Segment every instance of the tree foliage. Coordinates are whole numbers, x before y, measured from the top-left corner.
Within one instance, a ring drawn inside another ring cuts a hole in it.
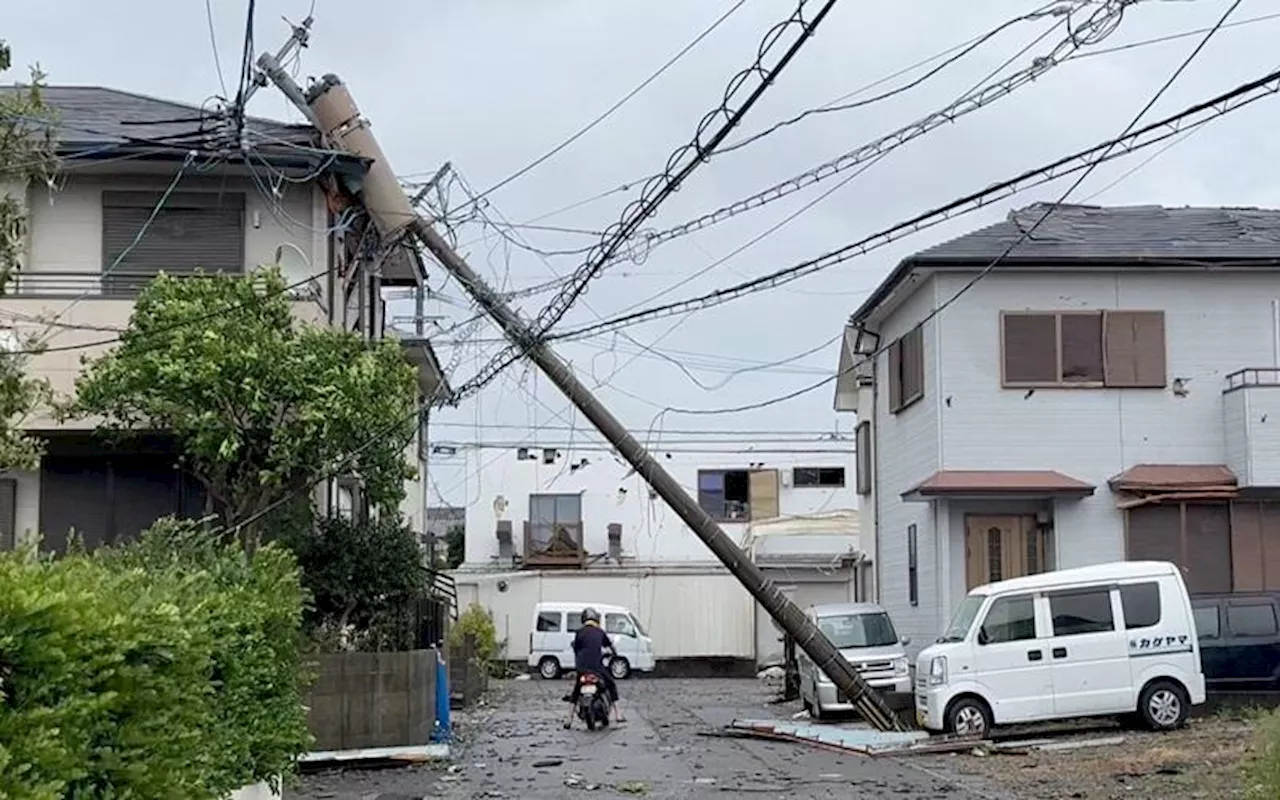
[[[288,550],[269,544],[250,562],[237,548],[217,541],[199,524],[162,520],[133,545],[52,559],[25,552],[0,555],[0,751],[0,797],[60,800],[79,798],[223,798],[238,787],[287,774],[310,743],[303,706],[306,681],[299,638],[303,601],[296,565]]]
[[[446,565],[448,569],[457,569],[465,559],[465,526],[461,524],[456,524],[449,527],[444,538],[447,556]]]
[[[404,482],[416,474],[404,452],[416,429],[417,372],[393,340],[369,342],[352,333],[300,323],[293,317],[284,279],[276,268],[265,268],[245,276],[157,277],[141,292],[119,346],[87,364],[76,384],[76,398],[65,410],[69,416],[99,418],[109,430],[168,430],[178,438],[186,467],[204,484],[214,502],[232,526],[259,517],[274,505],[339,472],[359,475],[365,496],[373,507],[394,509],[404,497]]]
[[[332,517],[322,520],[319,525],[297,531],[284,540],[297,557],[304,585],[312,595],[312,606],[308,614],[308,629],[331,649],[339,649],[338,640],[350,647],[359,646],[347,638],[348,626],[359,636],[377,628],[379,622],[415,601],[426,591],[419,539],[399,516],[387,514],[375,519],[352,520],[342,517]]]
[[[0,90],[0,294],[4,294],[14,272],[20,268],[29,230],[25,208],[26,188],[32,181],[47,183],[55,178],[58,166],[52,111],[45,103],[41,92],[42,74],[33,68],[30,84]],[[32,468],[38,463],[41,452],[40,440],[23,434],[22,424],[33,412],[49,403],[52,394],[46,381],[27,377],[24,371],[28,361],[24,352],[37,350],[40,343],[27,337],[16,337],[4,343],[8,349],[0,352],[0,468]],[[0,41],[0,75],[11,67],[10,49],[5,42]]]

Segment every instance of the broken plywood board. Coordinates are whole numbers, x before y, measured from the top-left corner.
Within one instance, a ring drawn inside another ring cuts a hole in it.
[[[882,732],[866,727],[858,727],[816,724],[784,720],[735,720],[725,729],[727,734],[796,742],[865,755],[876,755],[893,752],[898,753],[917,747],[940,743],[925,732]],[[970,741],[965,746],[973,746]]]
[[[317,751],[308,753],[299,757],[300,764],[308,767],[327,766],[338,766],[351,767],[357,765],[378,764],[414,764],[449,758],[451,748],[446,743],[408,746],[358,749],[336,751]]]

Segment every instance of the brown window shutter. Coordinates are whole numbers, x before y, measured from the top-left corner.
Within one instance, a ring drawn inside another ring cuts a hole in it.
[[[780,509],[778,479],[778,471],[773,469],[751,471],[749,477],[749,490],[750,518],[754,520],[775,518],[780,515]]]
[[[903,373],[902,339],[894,341],[889,347],[887,353],[888,369],[887,367],[889,390],[889,408],[891,412],[896,412],[901,408],[903,395],[902,377]]]
[[[16,546],[16,493],[17,481],[13,479],[0,479],[0,551],[13,551]]]
[[[1167,372],[1164,311],[1107,311],[1104,317],[1105,353],[1105,381],[1107,386],[1122,388],[1163,388],[1167,383]]]
[[[917,327],[903,337],[903,402],[910,402],[923,395],[924,369],[922,327]]]
[[[1056,384],[1061,380],[1058,353],[1058,315],[1051,313],[1021,312],[1007,312],[1002,315],[1003,384],[1007,386],[1018,386]]]

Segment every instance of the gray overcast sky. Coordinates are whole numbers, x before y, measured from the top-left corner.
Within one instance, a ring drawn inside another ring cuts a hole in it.
[[[485,189],[557,144],[633,88],[733,4],[729,1],[497,0],[423,4],[405,0],[317,1],[313,42],[301,60],[301,78],[335,72],[345,79],[400,174],[425,176],[450,159],[474,187]],[[702,292],[806,259],[950,199],[1119,133],[1199,41],[1198,36],[1062,64],[1031,86],[901,148],[784,228],[664,300]],[[698,387],[672,364],[612,333],[562,350],[616,412],[642,435],[662,406],[713,409],[768,399],[832,374],[837,344],[786,366],[728,377],[724,370],[791,357],[836,336],[848,315],[902,255],[1002,217],[1011,207],[1057,198],[1069,183],[1057,181],[794,284],[706,311],[629,328],[628,334],[684,363],[712,392]],[[752,60],[762,34],[794,6],[784,0],[750,0],[723,26],[620,111],[559,155],[491,196],[494,209],[519,223],[653,172],[719,100],[727,80]],[[54,83],[104,85],[197,104],[220,90],[202,1],[130,0],[128,6],[81,0],[9,0],[0,14],[0,35],[11,41],[18,64],[39,61]],[[1041,4],[1030,0],[901,0],[877,5],[844,0],[746,120],[744,133],[826,102],[982,33]],[[701,168],[650,224],[660,229],[755,191],[946,105],[1054,23],[1021,23],[914,90],[862,109],[812,118]],[[1104,204],[1274,205],[1274,182],[1262,165],[1280,162],[1277,100],[1263,100],[1195,134],[1095,199]],[[620,265],[597,281],[561,325],[574,327],[632,306],[727,253],[822,192],[833,180],[657,250],[641,265]],[[434,439],[514,440],[526,435],[520,430],[475,429],[472,424],[566,424],[528,396],[530,392],[559,413],[567,406],[545,379],[513,368],[474,403],[438,414]],[[1147,119],[1234,87],[1275,67],[1268,41],[1280,30],[1280,18],[1222,30]],[[798,399],[754,412],[711,417],[667,414],[665,425],[676,428],[829,429],[836,421],[829,385]],[[1231,0],[1142,0],[1098,49],[1211,26]],[[516,248],[507,256],[493,232],[471,223],[457,231],[475,266],[508,287],[529,286],[576,267],[573,255],[544,260]],[[245,0],[211,0],[221,64],[234,91],[245,16]],[[305,17],[310,0],[259,0],[257,48],[274,50],[288,33],[280,17]],[[619,193],[548,220],[545,224],[596,229],[612,224],[633,193]],[[1086,199],[1147,156],[1143,154],[1097,169],[1072,199]],[[591,246],[593,237],[527,231],[535,245],[551,250]],[[484,340],[466,345],[453,380],[465,379],[497,345]],[[272,89],[254,97],[251,114],[299,120]],[[462,500],[463,472],[438,463],[437,482],[450,500]],[[1235,21],[1280,11],[1274,3],[1243,2]],[[1059,40],[1057,31],[1009,68],[1020,68]],[[473,337],[491,341],[496,329],[485,326]],[[532,314],[547,295],[523,302]]]

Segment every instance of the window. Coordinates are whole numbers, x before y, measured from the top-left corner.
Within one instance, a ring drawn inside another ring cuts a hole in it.
[[[1141,506],[1127,510],[1127,557],[1131,560],[1171,561],[1182,569],[1187,589],[1193,594],[1226,593],[1233,590],[1232,528],[1231,513],[1228,503],[1161,503]]]
[[[698,494],[699,504],[715,521],[745,521],[749,515],[749,479],[747,471],[703,471],[698,474]]]
[[[636,637],[636,632],[628,615],[620,613],[609,613],[605,615],[605,629],[608,634],[632,637]]]
[[[1115,631],[1110,589],[1092,589],[1090,590],[1057,593],[1049,596],[1054,636],[1068,636]]]
[[[566,632],[575,633],[583,627],[581,619],[580,613],[566,613],[565,626]]]
[[[857,494],[865,496],[870,495],[872,491],[873,461],[871,426],[870,421],[863,421],[858,424],[855,434],[856,462],[855,477]]]
[[[582,545],[581,495],[575,494],[530,494],[529,528],[530,542],[537,551],[572,549]]]
[[[245,261],[245,241],[244,220],[246,197],[242,192],[174,192],[161,202],[161,193],[141,191],[103,191],[102,196],[104,293],[135,293],[161,270],[168,273],[217,272],[243,273]]]
[[[911,606],[918,606],[918,598],[917,528],[916,524],[910,524],[907,529],[908,565],[908,579],[909,601]]]
[[[1167,384],[1164,311],[1056,311],[1052,312],[1003,312],[1001,316],[1002,380],[1004,387],[1072,387],[1162,388]]]
[[[993,603],[984,621],[980,632],[979,643],[985,645],[1029,640],[1036,638],[1034,600],[1031,595],[1014,597],[1000,598]]]
[[[536,628],[538,632],[559,632],[561,628],[562,616],[562,612],[539,612],[537,620]]]
[[[797,488],[819,487],[839,488],[845,486],[845,469],[841,467],[795,467],[793,471],[793,486]]]
[[[1207,607],[1194,607],[1193,616],[1195,626],[1199,639],[1217,639],[1220,635],[1220,617],[1218,608],[1214,606]]]
[[[924,396],[924,360],[922,327],[918,326],[891,344],[888,349],[889,408],[891,413],[897,413],[907,408]]]
[[[1126,629],[1132,629],[1149,627],[1159,624],[1161,617],[1161,608],[1159,586],[1156,582],[1143,582],[1145,583],[1123,585],[1119,588]]]
[[[1233,604],[1227,606],[1227,626],[1232,635],[1239,637],[1269,637],[1277,634],[1277,621],[1274,608],[1270,603],[1264,604],[1237,605]]]
[[[837,649],[890,646],[898,643],[898,636],[886,612],[865,614],[849,614],[821,617],[818,621],[818,627]]]

